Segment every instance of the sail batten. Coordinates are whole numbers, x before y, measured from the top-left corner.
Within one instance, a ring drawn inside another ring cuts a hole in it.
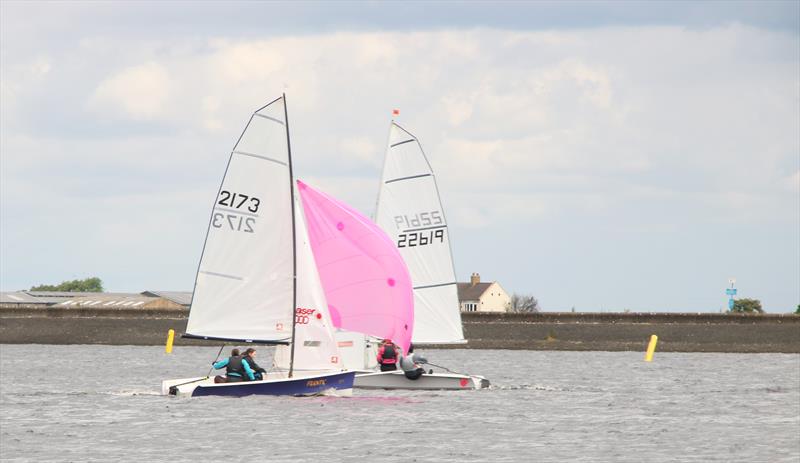
[[[285,166],[289,166],[287,162],[268,156],[251,153],[240,151],[234,151],[233,154],[248,156],[260,159],[267,161],[274,162]]]

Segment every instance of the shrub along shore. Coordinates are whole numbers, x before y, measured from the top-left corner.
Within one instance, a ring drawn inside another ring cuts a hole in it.
[[[800,315],[773,315],[654,313],[553,313],[513,314],[465,313],[462,318],[467,344],[429,347],[481,349],[641,351],[645,351],[651,334],[659,335],[658,352],[681,352],[800,353]],[[120,309],[84,308],[78,309],[32,306],[20,306],[12,308],[0,308],[0,344],[97,344],[120,345],[164,345],[169,328],[176,331],[175,345],[209,345],[210,342],[180,339],[180,334],[185,330],[188,311],[183,309]]]

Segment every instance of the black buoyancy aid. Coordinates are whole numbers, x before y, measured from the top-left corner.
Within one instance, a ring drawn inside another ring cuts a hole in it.
[[[244,367],[242,361],[243,356],[231,356],[227,365],[226,370],[226,375],[230,375],[237,376],[244,378],[245,376],[245,372]]]
[[[394,344],[386,344],[383,351],[382,358],[382,363],[396,363],[397,359],[397,352]]]

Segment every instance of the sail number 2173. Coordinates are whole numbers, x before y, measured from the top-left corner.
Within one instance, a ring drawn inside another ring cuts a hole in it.
[[[254,228],[256,221],[256,217],[245,217],[257,212],[260,204],[259,198],[239,193],[222,190],[219,197],[217,204],[221,206],[226,206],[232,209],[224,209],[226,213],[220,212],[214,212],[212,219],[212,226],[216,228],[221,228],[248,233],[254,233]]]

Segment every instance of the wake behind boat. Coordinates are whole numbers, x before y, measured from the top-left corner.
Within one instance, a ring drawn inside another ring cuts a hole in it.
[[[249,343],[276,345],[275,362],[282,371],[268,374],[264,380],[216,384],[210,376],[163,381],[161,390],[164,394],[197,396],[206,395],[238,396],[253,395],[312,395],[329,392],[346,395],[352,392],[354,372],[345,370],[332,330],[333,326],[309,242],[308,233],[294,185],[285,95],[254,112],[231,154],[212,212],[197,274],[185,337],[221,341],[234,344]]]

